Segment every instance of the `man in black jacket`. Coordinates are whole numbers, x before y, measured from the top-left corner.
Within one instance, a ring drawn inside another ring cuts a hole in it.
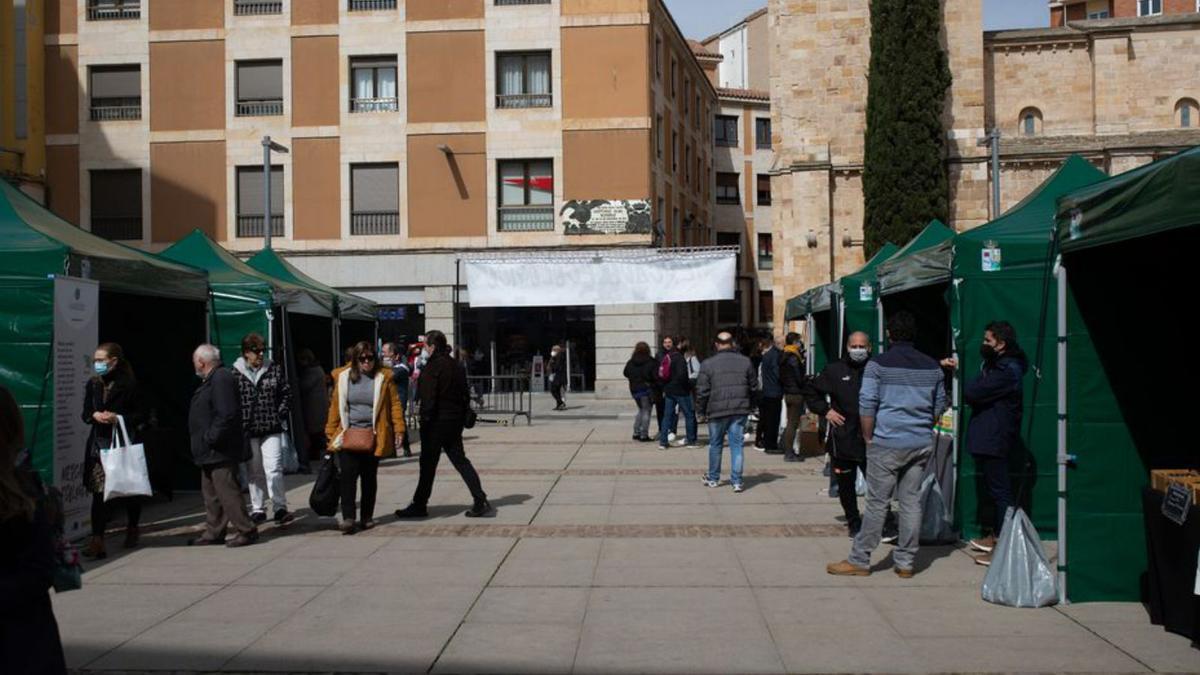
[[[759,370],[762,389],[762,394],[759,406],[759,422],[756,448],[768,454],[783,454],[779,448],[779,430],[784,393],[780,381],[780,367],[781,363],[780,352],[776,347],[773,335],[767,333],[760,339],[761,357]]]
[[[556,402],[555,411],[560,411],[568,409],[562,397],[567,378],[566,357],[561,346],[556,344],[552,348],[547,368],[551,394]]]
[[[469,517],[481,517],[493,512],[477,472],[465,454],[463,443],[464,424],[470,410],[470,396],[465,367],[452,357],[446,336],[440,330],[429,331],[426,337],[427,364],[422,368],[417,385],[417,395],[419,400],[421,444],[419,480],[411,505],[394,513],[398,519],[427,518],[427,507],[442,452],[446,454],[468,487],[474,502],[472,508],[464,514]]]
[[[790,462],[801,462],[801,457],[796,453],[795,446],[801,420],[805,410],[805,396],[809,386],[805,372],[805,359],[803,346],[799,333],[789,332],[785,337],[785,345],[779,368],[779,382],[783,393],[787,411],[787,421],[783,439],[784,460]]]
[[[829,363],[812,381],[807,402],[808,409],[826,420],[828,427],[826,448],[831,457],[831,467],[837,483],[839,497],[851,536],[857,535],[862,523],[856,492],[856,476],[858,471],[866,472],[866,446],[863,438],[859,416],[859,397],[864,369],[870,357],[871,346],[868,336],[861,331],[849,335],[846,352],[840,360]]]
[[[670,431],[675,428],[678,416],[681,410],[685,420],[686,442],[677,444],[693,448],[698,447],[698,437],[697,420],[691,392],[692,386],[688,371],[687,360],[673,341],[666,356],[669,360],[669,376],[662,384],[665,401],[664,418],[659,431],[658,446],[660,450],[668,450]]]
[[[225,546],[238,547],[254,543],[259,535],[246,510],[237,477],[239,463],[251,459],[243,428],[239,389],[233,373],[221,366],[219,349],[210,344],[203,344],[192,354],[195,373],[202,381],[191,400],[188,423],[193,460],[201,470],[201,486],[206,512],[206,529],[204,534],[189,541],[189,545],[213,545],[225,543],[227,525],[232,525],[238,534]]]

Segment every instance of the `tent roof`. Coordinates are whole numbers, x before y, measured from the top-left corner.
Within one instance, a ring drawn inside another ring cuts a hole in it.
[[[831,301],[833,284],[825,284],[813,288],[788,300],[785,310],[785,320],[790,321],[802,319],[808,314],[828,310],[832,305]]]
[[[333,296],[306,287],[276,278],[251,267],[215,242],[200,230],[196,229],[161,253],[160,257],[207,270],[213,291],[244,296],[249,299],[270,304],[274,301],[287,306],[294,311],[321,316],[332,316]]]
[[[935,218],[921,232],[889,259],[881,263],[876,270],[881,294],[888,294],[950,280],[955,231]]]
[[[1174,155],[1069,193],[1058,200],[1057,210],[1059,239],[1065,252],[1114,243],[1180,228],[1200,226],[1200,145]]]
[[[50,275],[66,275],[92,278],[107,290],[136,294],[203,300],[208,296],[207,274],[202,270],[168,261],[130,247],[98,237],[60,218],[8,183],[0,180],[0,266],[4,271],[0,275],[43,279]]]
[[[865,281],[873,281],[876,277],[876,271],[879,266],[898,252],[900,248],[891,242],[887,242],[860,269],[841,278],[838,283],[843,291],[849,287],[858,285]]]
[[[983,225],[959,234],[955,240],[956,253],[953,265],[955,277],[992,275],[996,272],[982,270],[980,251],[992,242],[1001,249],[1001,271],[1028,271],[1041,275],[1048,264],[1049,248],[1052,238],[1058,198],[1074,190],[1097,183],[1105,178],[1105,174],[1078,155],[1071,155],[1064,164],[1023,200],[1000,217]]]
[[[264,249],[250,258],[247,263],[250,267],[276,278],[334,296],[336,298],[339,314],[343,318],[375,321],[377,309],[376,303],[327,285],[305,274],[271,249]]]

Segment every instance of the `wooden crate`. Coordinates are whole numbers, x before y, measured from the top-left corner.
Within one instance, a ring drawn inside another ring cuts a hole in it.
[[[1158,469],[1151,471],[1151,488],[1157,491],[1165,492],[1169,483],[1174,482],[1181,482],[1191,479],[1200,479],[1200,473],[1190,469]]]

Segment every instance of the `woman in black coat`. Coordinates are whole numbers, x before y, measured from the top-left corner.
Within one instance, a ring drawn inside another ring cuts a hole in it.
[[[24,445],[24,428],[20,410],[8,390],[0,385],[0,542],[0,594],[3,610],[0,614],[0,673],[31,675],[58,675],[66,672],[65,660],[49,593],[55,569],[55,532],[36,475],[18,457]]]
[[[109,506],[123,506],[126,513],[126,525],[125,548],[133,548],[138,544],[142,497],[115,498],[108,503],[104,502],[104,471],[100,461],[100,449],[110,447],[117,424],[117,416],[123,416],[127,433],[136,438],[143,421],[143,414],[136,380],[133,371],[120,346],[114,343],[103,343],[96,349],[93,360],[94,374],[86,383],[82,418],[92,428],[85,449],[84,486],[93,494],[91,512],[91,540],[82,553],[85,557],[99,559],[106,558],[104,535],[109,518]],[[132,437],[129,442],[136,442]]]
[[[631,395],[638,407],[638,413],[635,419],[633,433],[633,440],[647,443],[651,440],[648,433],[651,411],[654,405],[654,399],[658,365],[651,355],[649,345],[644,342],[638,342],[630,359],[626,364],[623,373],[629,384]]]

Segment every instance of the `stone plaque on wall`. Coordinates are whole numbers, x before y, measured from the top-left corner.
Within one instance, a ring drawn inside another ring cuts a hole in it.
[[[652,232],[651,210],[649,202],[645,200],[574,200],[566,202],[560,213],[565,235],[627,234],[648,234]]]

